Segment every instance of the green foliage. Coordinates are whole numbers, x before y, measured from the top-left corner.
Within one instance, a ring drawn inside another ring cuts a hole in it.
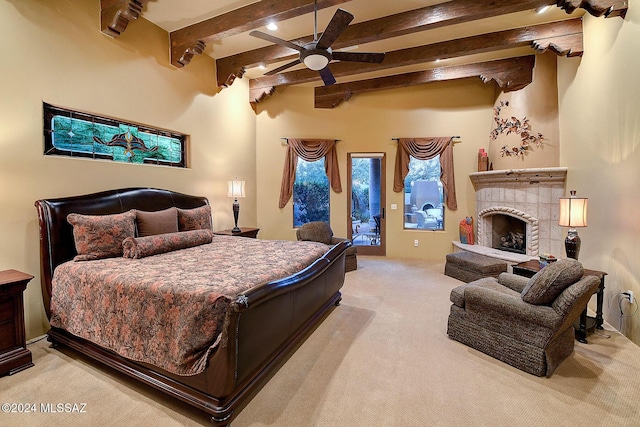
[[[309,162],[299,159],[293,193],[294,211],[294,227],[298,227],[305,223],[315,221],[322,221],[329,222],[329,186],[328,179],[324,171],[324,163],[322,160],[314,162]]]
[[[354,158],[352,161],[352,219],[366,222],[370,220],[369,203],[369,188],[370,158]]]
[[[355,184],[352,188],[352,220],[359,220],[363,222],[367,222],[370,218],[369,207],[369,190],[368,186],[361,185],[356,187]]]
[[[298,183],[294,184],[294,226],[297,227],[305,223],[316,221],[322,221],[329,222],[329,194],[327,185],[319,182],[309,182],[305,183]]]

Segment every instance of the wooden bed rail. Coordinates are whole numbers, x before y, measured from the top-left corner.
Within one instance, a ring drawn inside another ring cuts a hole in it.
[[[306,285],[324,272],[328,266],[343,254],[348,247],[352,245],[351,241],[346,240],[334,245],[325,255],[303,270],[291,276],[282,279],[257,286],[240,294],[237,299],[233,304],[234,311],[241,312],[247,309],[261,304],[267,300],[296,289]]]

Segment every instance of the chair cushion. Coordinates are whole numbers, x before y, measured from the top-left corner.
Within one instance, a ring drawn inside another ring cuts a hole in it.
[[[501,293],[518,295],[517,293],[511,289],[499,283],[495,277],[485,277],[463,285],[461,285],[453,289],[450,294],[450,301],[455,305],[461,308],[465,308],[465,290],[470,287],[480,287],[493,290]]]
[[[299,240],[308,241],[313,241],[331,245],[332,243],[333,232],[328,224],[320,221],[303,224],[298,230],[297,235]]]
[[[567,287],[576,282],[582,277],[584,272],[582,264],[576,260],[572,259],[562,259],[543,268],[531,278],[521,293],[522,298],[525,302],[536,305],[551,304]]]

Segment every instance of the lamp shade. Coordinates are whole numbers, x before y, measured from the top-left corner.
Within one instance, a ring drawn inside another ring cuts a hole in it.
[[[245,181],[239,180],[232,180],[228,182],[228,197],[239,198],[245,198]]]
[[[309,69],[317,71],[322,69],[326,67],[329,62],[328,58],[322,55],[314,54],[308,56],[304,58],[304,63]]]
[[[587,214],[588,198],[581,198],[575,197],[576,192],[571,190],[571,197],[567,198],[560,198],[560,210],[559,225],[573,228],[578,227],[587,227]]]

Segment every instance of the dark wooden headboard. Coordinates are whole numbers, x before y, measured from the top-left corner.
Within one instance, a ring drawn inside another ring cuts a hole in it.
[[[39,224],[41,267],[41,282],[44,305],[48,318],[50,314],[51,282],[55,268],[59,265],[72,259],[77,254],[74,243],[72,226],[67,222],[67,214],[76,213],[88,215],[101,215],[121,213],[134,209],[149,211],[156,211],[172,207],[176,207],[185,209],[199,207],[209,203],[205,197],[193,196],[166,190],[150,188],[127,188],[71,197],[39,200],[34,203],[38,212]]]

